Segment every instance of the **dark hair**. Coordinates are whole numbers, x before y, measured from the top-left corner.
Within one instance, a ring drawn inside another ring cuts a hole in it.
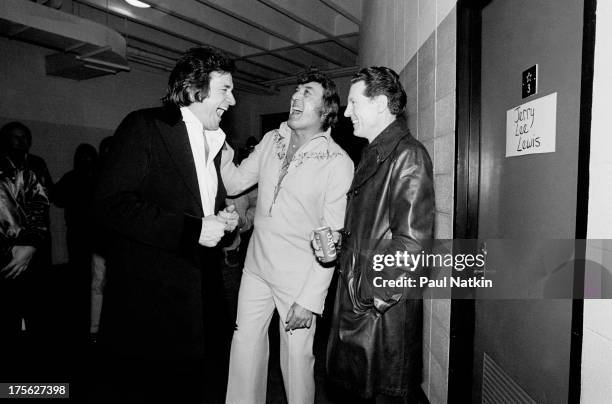
[[[407,97],[399,78],[398,74],[393,70],[383,66],[372,66],[361,70],[353,76],[350,83],[355,83],[360,81],[364,81],[366,87],[364,91],[364,95],[369,98],[384,94],[388,100],[388,109],[394,115],[400,115],[404,111],[407,101]]]
[[[208,96],[210,75],[212,72],[229,73],[233,73],[235,69],[234,61],[222,51],[212,47],[198,47],[190,49],[183,54],[177,62],[170,75],[166,94],[162,99],[163,103],[174,105],[179,107],[188,106],[194,102],[190,99],[189,90],[195,91],[195,101],[200,102]]]
[[[98,153],[95,148],[92,144],[82,143],[78,145],[75,151],[73,162],[75,169],[79,163],[80,159],[84,157],[89,157],[92,161],[93,165],[97,164],[98,157]]]
[[[28,145],[28,149],[32,143],[32,137],[30,129],[22,123],[17,121],[13,121],[4,125],[0,130],[0,150],[3,150],[8,147],[9,136],[16,130],[22,130],[25,134]]]
[[[305,84],[311,82],[319,83],[323,88],[323,109],[322,113],[325,117],[323,122],[322,129],[326,130],[331,127],[334,127],[337,121],[340,100],[335,82],[329,78],[326,74],[316,71],[309,71],[299,75],[297,83],[300,84]]]

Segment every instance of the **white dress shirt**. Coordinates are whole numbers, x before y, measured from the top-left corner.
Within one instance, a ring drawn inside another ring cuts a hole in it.
[[[226,135],[220,128],[213,131],[204,130],[201,122],[188,107],[181,107],[180,109],[187,131],[194,160],[204,216],[215,215],[215,201],[218,187],[217,172],[214,163],[214,158],[221,149],[225,141]],[[204,229],[203,225],[200,236],[200,242],[203,242]],[[208,160],[206,157],[206,144],[208,147]]]

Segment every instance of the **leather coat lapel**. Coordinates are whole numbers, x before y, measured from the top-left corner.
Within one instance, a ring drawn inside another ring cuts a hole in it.
[[[350,188],[348,192],[350,194],[359,188],[369,179],[376,174],[379,168],[381,161],[377,161],[377,156],[374,150],[367,149],[364,153],[358,166],[355,172],[353,180]]]
[[[360,162],[356,170],[351,187],[347,194],[355,194],[355,191],[376,174],[382,164],[391,154],[399,142],[408,132],[404,118],[398,118],[380,133],[380,135],[370,144],[365,148]]]
[[[164,109],[164,114],[161,118],[160,131],[163,140],[168,150],[170,156],[180,174],[181,179],[197,202],[203,213],[201,198],[195,165],[186,127],[183,121],[179,109],[174,107],[168,107]]]

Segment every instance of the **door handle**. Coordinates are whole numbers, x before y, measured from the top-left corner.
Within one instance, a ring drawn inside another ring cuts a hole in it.
[[[479,243],[479,249],[478,247],[479,254],[483,256],[484,264],[481,269],[475,269],[473,273],[484,274],[486,273],[486,269],[487,263],[486,265],[488,251],[487,250],[487,245],[486,241],[482,241],[480,242]]]

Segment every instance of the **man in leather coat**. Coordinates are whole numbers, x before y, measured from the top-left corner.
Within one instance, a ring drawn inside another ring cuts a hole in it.
[[[418,277],[423,269],[410,264],[374,265],[374,255],[419,254],[432,237],[434,218],[434,195],[432,163],[427,151],[409,132],[403,113],[406,103],[406,95],[396,73],[385,67],[369,67],[358,72],[352,80],[345,116],[351,118],[356,136],[366,138],[368,142],[349,191],[339,263],[339,279],[327,355],[328,378],[333,384],[367,399],[388,403],[421,402],[426,400],[420,388],[422,368],[422,299],[419,287],[384,285],[382,280],[399,280]]]

